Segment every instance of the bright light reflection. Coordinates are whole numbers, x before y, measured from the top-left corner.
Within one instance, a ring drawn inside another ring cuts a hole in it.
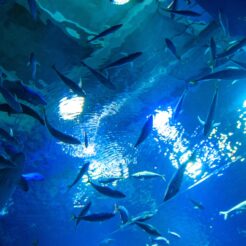
[[[243,107],[246,108],[246,99],[243,104]]]
[[[111,0],[112,3],[116,5],[123,5],[131,1],[129,0]]]
[[[63,120],[72,120],[82,113],[85,100],[84,97],[79,97],[75,96],[71,98],[66,97],[62,98],[59,103],[59,114]]]

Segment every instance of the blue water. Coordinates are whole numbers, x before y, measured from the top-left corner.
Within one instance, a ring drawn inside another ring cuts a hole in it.
[[[77,227],[72,217],[78,215],[86,201],[93,201],[89,213],[113,212],[116,204],[126,207],[131,218],[147,211],[158,211],[147,223],[152,225],[174,246],[215,246],[246,245],[246,213],[237,213],[225,220],[218,212],[228,210],[246,199],[245,135],[246,131],[246,84],[244,79],[205,80],[194,84],[188,82],[212,72],[209,66],[210,56],[209,41],[212,36],[215,40],[219,54],[236,41],[244,38],[242,31],[245,24],[244,16],[230,7],[230,1],[215,1],[228,21],[228,33],[224,34],[215,9],[202,1],[190,1],[178,1],[178,10],[187,9],[203,14],[198,18],[178,15],[173,18],[160,7],[166,8],[171,1],[131,1],[124,5],[115,5],[109,1],[71,1],[70,5],[63,2],[41,0],[37,4],[38,20],[33,20],[27,1],[0,1],[2,21],[0,27],[2,38],[0,45],[0,68],[7,76],[7,84],[19,79],[26,85],[38,91],[47,101],[45,108],[49,123],[60,131],[75,137],[81,141],[80,145],[65,144],[51,135],[47,128],[29,116],[1,113],[1,128],[12,129],[15,137],[19,140],[21,152],[26,156],[24,173],[38,172],[45,177],[42,181],[29,181],[29,191],[24,193],[16,183],[16,189],[2,209],[0,217],[0,246],[48,245],[75,245],[96,246],[106,239],[113,239],[107,245],[160,245],[151,243],[153,237],[134,224],[123,228],[118,212],[112,219],[102,222],[91,222],[81,221]],[[97,70],[122,56],[142,50],[142,55],[134,61],[119,67],[109,69],[107,74],[117,90],[110,90],[98,81],[80,62],[82,60]],[[163,202],[165,192],[179,166],[185,163],[194,149],[196,154],[194,161],[189,162],[182,181],[180,190],[171,200]],[[123,179],[107,185],[127,194],[125,199],[114,199],[100,194],[89,184],[88,179],[96,183],[102,179],[119,176]],[[214,122],[220,122],[220,126],[212,127],[207,137],[202,135],[203,128],[196,117],[206,120],[215,90],[218,85],[218,100],[215,110]],[[62,82],[51,68],[53,63],[62,73],[77,83],[81,80],[87,97],[79,97]],[[229,58],[245,62],[245,45],[231,56],[216,62],[215,71],[237,66]],[[92,35],[120,23],[124,24],[121,29],[94,43],[88,45],[87,41]],[[146,121],[151,114],[154,118],[151,133],[138,147],[134,146]],[[134,173],[147,170],[165,175],[166,182],[159,178],[141,180],[130,177]],[[30,52],[34,52],[38,62],[36,80],[31,78],[31,68],[26,66]],[[89,170],[71,190],[66,189],[75,179],[85,161],[90,161]],[[171,120],[176,105],[184,90],[187,91],[180,113],[175,121]],[[177,59],[165,45],[164,38],[170,38],[182,60]],[[44,106],[35,105],[19,99],[42,116]],[[201,203],[205,209],[195,209],[191,199]],[[84,146],[84,130],[88,134],[89,147]],[[237,0],[238,9],[246,7],[244,2]],[[171,235],[169,230],[180,234],[180,239]],[[7,103],[2,97],[0,103]]]

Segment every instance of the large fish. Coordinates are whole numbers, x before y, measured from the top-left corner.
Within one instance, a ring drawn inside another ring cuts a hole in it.
[[[226,211],[220,211],[219,214],[224,216],[224,220],[227,220],[228,216],[232,214],[236,214],[238,213],[245,212],[246,210],[246,200],[244,201],[243,201],[233,207]]]
[[[82,217],[80,218],[83,220],[92,222],[96,222],[108,220],[114,217],[115,215],[114,211],[113,213],[99,213],[89,214]]]
[[[106,69],[119,66],[129,63],[133,62],[136,58],[140,57],[143,53],[141,52],[136,52],[132,53],[128,55],[126,55],[119,59],[111,63],[103,68],[104,69]]]
[[[4,207],[15,190],[18,185],[21,185],[22,189],[26,191],[27,191],[27,189],[26,185],[23,181],[22,177],[21,176],[22,173],[24,168],[25,156],[23,153],[18,153],[13,157],[11,161],[15,164],[15,168],[6,168],[2,170],[0,170],[0,209]]]
[[[158,177],[164,180],[165,181],[166,181],[165,176],[154,172],[146,171],[142,171],[140,172],[134,173],[130,176],[132,177],[140,179],[147,179],[154,178],[158,178]]]
[[[199,123],[200,122],[203,126],[203,135],[206,136],[208,135],[212,128],[217,126],[221,123],[214,123],[214,119],[215,111],[217,103],[218,93],[218,89],[217,87],[211,104],[210,109],[205,122],[198,116]]]
[[[106,87],[112,90],[115,90],[116,89],[115,85],[111,82],[109,78],[105,76],[101,73],[97,71],[83,62],[84,61],[81,61],[82,65],[86,67],[97,79],[100,82]]]
[[[82,208],[78,216],[75,216],[74,214],[73,218],[76,222],[76,227],[81,221],[82,219],[83,221],[83,218],[88,212],[92,204],[91,200],[90,202],[89,200]]]
[[[63,133],[54,128],[48,121],[47,118],[46,114],[44,111],[45,124],[48,130],[52,136],[64,143],[71,144],[81,144],[81,142],[76,138],[69,135]]]
[[[69,189],[71,189],[74,185],[78,183],[79,181],[88,170],[90,163],[91,162],[88,162],[84,163],[76,177],[74,181],[69,185],[68,186]]]
[[[97,184],[91,182],[90,180],[89,182],[95,190],[96,190],[100,193],[106,196],[108,196],[114,198],[125,198],[126,196],[125,194],[120,191],[110,188],[106,186],[102,186],[96,185]]]
[[[52,69],[55,71],[58,76],[64,83],[66,85],[75,93],[79,96],[84,97],[86,96],[86,94],[84,90],[72,80],[71,79],[67,77],[58,70],[57,69],[54,64],[53,66],[52,64]]]
[[[148,137],[152,130],[153,126],[153,115],[151,115],[147,120],[144,125],[142,129],[139,137],[135,145],[133,146],[136,147],[140,144]]]
[[[167,47],[175,57],[179,60],[182,58],[177,54],[177,52],[176,48],[174,44],[170,39],[166,38],[165,41]]]
[[[142,222],[136,221],[135,224],[139,226],[141,228],[146,232],[152,236],[156,236],[157,237],[161,236],[161,233],[153,226],[149,224]]]
[[[113,33],[123,26],[123,24],[117,24],[119,25],[115,25],[108,28],[100,33],[96,35],[93,35],[95,36],[87,41],[88,42],[92,42],[96,40],[104,37],[112,33]]]

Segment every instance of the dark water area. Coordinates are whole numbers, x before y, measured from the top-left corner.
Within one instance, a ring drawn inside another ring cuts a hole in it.
[[[217,246],[246,245],[246,154],[245,147],[246,119],[245,2],[240,0],[230,1],[215,0],[213,4],[206,1],[162,0],[146,0],[114,1],[104,0],[76,1],[19,0],[15,1],[0,1],[0,180],[0,246],[31,246],[72,245],[95,246],[105,245],[120,246],[138,245],[149,246],[169,245],[180,246]],[[102,221],[87,221],[89,216],[100,213],[111,213],[113,218]],[[120,213],[122,206],[128,213],[127,222],[124,226]],[[92,206],[82,216],[77,217],[90,201]],[[148,219],[136,222],[138,215],[149,215]],[[107,189],[106,194],[97,190],[96,185]],[[114,197],[116,191],[125,197]],[[95,37],[95,41],[87,42]]]

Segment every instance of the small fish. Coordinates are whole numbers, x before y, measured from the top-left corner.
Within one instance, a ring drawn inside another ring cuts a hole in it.
[[[220,211],[219,214],[224,216],[224,220],[228,220],[226,219],[230,216],[229,215],[233,214],[237,214],[242,212],[246,212],[246,200],[244,201],[243,201],[229,209],[230,210],[224,211]]]
[[[189,199],[192,204],[193,204],[195,210],[196,209],[204,210],[204,206],[199,202],[196,201],[192,199]]]
[[[34,20],[38,19],[37,18],[37,5],[36,0],[27,0],[28,2],[29,7],[30,11],[31,14]]]
[[[150,116],[145,123],[142,129],[139,137],[135,145],[133,146],[136,147],[140,144],[148,137],[152,130],[153,126],[153,115],[150,115]]]
[[[20,103],[20,104],[22,108],[22,113],[27,115],[37,120],[43,125],[45,125],[45,123],[43,119],[42,119],[38,113],[28,106],[22,103]],[[21,114],[17,112],[16,112],[7,104],[3,104],[5,103],[1,104],[0,105],[0,111],[8,113],[8,115],[15,114]]]
[[[84,142],[85,148],[88,148],[88,137],[86,131],[84,131]]]
[[[86,203],[81,210],[78,216],[73,216],[73,218],[76,222],[76,226],[78,226],[78,225],[81,221],[82,219],[83,221],[83,218],[88,212],[92,204],[92,202],[90,201]]]
[[[118,212],[120,213],[120,217],[121,217],[122,224],[126,224],[129,220],[129,213],[127,209],[123,206],[118,206],[120,205],[115,204],[115,213]]]
[[[157,210],[153,211],[146,211],[139,215],[131,219],[131,223],[133,223],[137,221],[140,222],[145,222],[147,220],[151,219],[157,212]]]
[[[48,130],[52,136],[64,143],[71,144],[81,144],[81,142],[77,139],[69,135],[63,133],[57,130],[52,126],[51,125],[48,121],[47,118],[45,111],[44,110],[44,114],[45,124]]]
[[[218,11],[218,13],[219,23],[223,31],[226,36],[229,34],[229,25],[228,18],[225,14],[220,8]]]
[[[52,64],[52,69],[55,71],[58,76],[64,83],[66,85],[76,94],[79,96],[84,97],[86,96],[86,94],[84,90],[72,80],[67,77],[59,71],[57,69],[54,64],[53,66]]]
[[[106,69],[119,66],[129,63],[133,62],[136,58],[140,57],[143,53],[141,52],[136,52],[132,53],[128,55],[126,55],[119,59],[111,63],[103,68],[104,69]]]
[[[162,243],[166,244],[164,245],[169,245],[170,243],[170,241],[166,238],[162,236],[158,236],[160,237],[156,237],[152,239],[152,240],[153,243],[157,243],[157,245],[160,245],[158,244],[163,245]]]
[[[110,177],[112,178],[107,178],[101,179],[100,178],[99,183],[105,184],[112,183],[116,181],[118,181],[124,179],[123,177]]]
[[[68,185],[68,189],[71,189],[74,185],[78,183],[79,181],[88,170],[90,163],[91,162],[86,162],[81,168],[79,173],[77,175],[75,179],[72,183],[73,184]]]
[[[185,89],[182,94],[177,103],[173,111],[172,117],[172,121],[176,121],[178,116],[181,112],[182,111],[183,103],[185,97],[187,93],[187,90]]]
[[[167,38],[165,38],[165,42],[167,47],[175,57],[179,60],[182,58],[177,54],[176,46],[175,48],[175,46],[171,40]]]
[[[176,232],[168,230],[168,234],[169,234],[176,238],[180,239],[182,237]]]
[[[4,129],[2,128],[0,128],[0,136],[5,140],[13,144],[18,144],[18,140],[10,133]]]
[[[115,240],[111,238],[107,238],[105,239],[99,243],[99,246],[109,245],[110,244],[114,242]]]
[[[155,227],[150,224],[145,223],[137,221],[134,223],[139,226],[141,228],[146,232],[151,235],[154,236],[158,237],[162,235],[161,234]]]
[[[214,120],[215,111],[217,103],[218,93],[218,89],[217,87],[211,104],[210,109],[205,122],[198,116],[199,123],[200,122],[203,126],[203,135],[206,136],[208,135],[212,128],[217,126],[221,124],[219,123],[215,123]]]
[[[97,35],[94,35],[96,36],[92,38],[87,41],[89,43],[101,38],[102,38],[112,33],[113,33],[119,29],[124,25],[122,24],[117,24],[119,25],[115,25],[108,28]]]
[[[22,174],[22,177],[27,181],[42,181],[44,180],[44,176],[42,174],[35,172],[33,173],[28,173]]]
[[[37,65],[39,65],[39,63],[37,61],[33,52],[31,52],[28,63],[27,62],[27,66],[30,66],[31,68],[32,79],[34,80],[36,79]]]
[[[166,181],[165,176],[154,172],[146,171],[140,171],[142,172],[138,172],[131,175],[132,177],[142,179],[156,178],[157,177],[161,178],[165,181]]]
[[[202,14],[189,10],[176,10],[166,9],[162,8],[162,10],[163,10],[170,13],[184,16],[195,17],[200,17],[201,15]]]
[[[113,189],[106,186],[102,186],[96,185],[97,184],[91,182],[90,180],[89,182],[95,190],[96,190],[100,193],[107,196],[114,198],[125,198],[126,196],[125,194],[120,191],[116,190]]]
[[[212,70],[213,70],[216,64],[217,52],[216,44],[213,38],[213,36],[210,40],[210,46],[211,60],[210,62]]]
[[[115,215],[115,213],[96,213],[92,214],[89,214],[82,217],[81,216],[81,220],[83,220],[93,222],[98,222],[108,220],[114,217]]]
[[[104,76],[104,75],[100,73],[91,67],[86,64],[82,61],[81,60],[82,65],[86,67],[97,79],[100,82],[106,87],[112,90],[115,90],[116,89],[115,85],[111,82],[109,78]]]

